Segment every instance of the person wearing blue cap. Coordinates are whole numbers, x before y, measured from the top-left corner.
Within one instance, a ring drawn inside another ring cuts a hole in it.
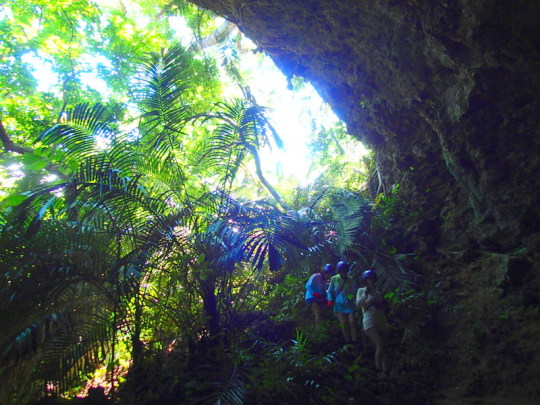
[[[387,357],[385,347],[384,334],[388,328],[388,324],[384,315],[384,303],[382,295],[375,287],[375,283],[377,276],[373,270],[365,270],[362,275],[362,281],[368,285],[364,288],[359,290],[357,296],[357,306],[362,307],[363,319],[363,330],[376,347],[375,356],[375,365],[377,370],[386,373],[388,372]]]
[[[357,334],[355,316],[354,296],[355,292],[354,283],[352,279],[348,276],[349,264],[344,261],[339,261],[336,267],[338,274],[331,278],[327,294],[327,305],[334,308],[334,313],[339,320],[345,342],[348,343],[357,341]]]
[[[321,271],[312,275],[309,279],[305,286],[306,290],[305,299],[306,304],[310,307],[314,314],[315,320],[315,329],[319,329],[319,325],[322,315],[322,310],[326,304],[326,290],[328,281],[334,274],[334,266],[331,264],[326,264]]]

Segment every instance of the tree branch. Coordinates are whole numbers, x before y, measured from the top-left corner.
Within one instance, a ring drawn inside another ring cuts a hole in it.
[[[13,152],[21,154],[28,153],[33,153],[33,149],[25,146],[17,145],[10,139],[4,126],[0,116],[0,139],[7,153],[8,152]]]
[[[12,152],[22,154],[28,153],[33,154],[35,149],[32,148],[15,144],[9,137],[6,131],[0,116],[0,140],[4,147],[6,152]],[[45,168],[49,172],[56,175],[62,179],[67,179],[70,177],[60,172],[58,165],[49,162]]]

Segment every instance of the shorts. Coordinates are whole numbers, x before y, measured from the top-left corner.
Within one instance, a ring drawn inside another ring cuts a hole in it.
[[[383,314],[379,313],[375,315],[371,314],[363,315],[363,320],[362,322],[363,326],[363,330],[366,331],[374,327],[380,332],[384,333],[390,328]]]
[[[313,303],[317,303],[322,307],[324,307],[326,304],[326,300],[322,301],[320,299],[314,298],[308,298],[310,299],[306,299],[305,302],[308,307],[311,307],[312,302]]]
[[[334,309],[334,314],[340,312],[338,313],[343,313],[347,314],[355,312],[354,304],[351,302],[349,303],[334,303],[333,307]]]

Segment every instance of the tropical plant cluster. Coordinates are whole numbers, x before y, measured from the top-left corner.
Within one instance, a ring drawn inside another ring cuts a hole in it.
[[[352,274],[358,280],[363,268],[381,268],[381,286],[388,290],[410,280],[402,260],[386,250],[376,236],[380,216],[364,191],[329,181],[330,174],[311,185],[279,193],[265,177],[259,152],[267,144],[281,142],[265,113],[227,61],[227,65],[242,97],[226,98],[218,58],[172,40],[168,19],[158,19],[143,27],[141,21],[160,10],[159,16],[180,13],[200,36],[215,28],[212,17],[182,3],[141,2],[135,17],[121,1],[117,9],[87,1],[9,1],[1,5],[1,71],[0,134],[4,150],[0,158],[1,171],[0,260],[3,269],[0,284],[0,319],[4,327],[0,339],[0,402],[27,404],[44,397],[102,393],[89,385],[106,387],[106,396],[129,403],[178,403],[179,398],[187,402],[237,403],[272,400],[265,394],[278,377],[286,382],[281,398],[301,398],[298,382],[309,392],[319,392],[322,365],[335,363],[334,355],[311,356],[308,342],[296,323],[305,316],[301,293],[307,276],[325,263],[345,259],[353,263]],[[40,63],[58,78],[57,85],[44,90],[34,74]],[[107,86],[99,91],[92,84],[104,82]]]

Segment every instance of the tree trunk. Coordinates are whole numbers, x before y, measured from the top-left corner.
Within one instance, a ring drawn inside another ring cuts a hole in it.
[[[217,298],[215,294],[215,282],[211,278],[206,280],[201,280],[201,286],[203,302],[203,307],[206,314],[208,318],[208,325],[210,336],[213,337],[217,336],[220,331],[220,320],[217,305]]]

